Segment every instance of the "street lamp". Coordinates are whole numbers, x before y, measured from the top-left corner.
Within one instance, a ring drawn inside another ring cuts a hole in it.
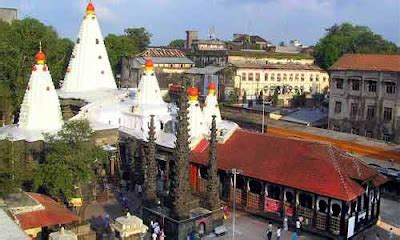
[[[232,229],[233,231],[232,236],[232,240],[236,239],[235,238],[235,230],[236,212],[236,179],[238,174],[242,174],[243,172],[243,170],[234,168],[232,170],[231,168],[231,173],[232,173],[234,177],[233,186],[234,191],[233,202],[233,218]]]

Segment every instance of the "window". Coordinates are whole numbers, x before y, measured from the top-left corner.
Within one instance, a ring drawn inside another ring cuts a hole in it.
[[[335,79],[336,85],[336,89],[343,89],[343,81],[344,83],[343,79]]]
[[[264,78],[265,81],[268,81],[268,75],[269,74],[265,73]]]
[[[371,105],[367,106],[367,120],[373,120],[375,117],[375,113],[376,107]]]
[[[253,81],[253,73],[249,73],[248,75],[248,79],[249,81]]]
[[[260,81],[260,73],[255,73],[255,79],[256,81]]]
[[[283,75],[283,80],[286,81],[287,79],[287,74],[285,72]]]
[[[385,83],[386,87],[386,93],[391,94],[395,94],[396,92],[396,83],[392,82],[387,82]]]
[[[311,83],[313,80],[313,75],[311,73],[310,78]]]
[[[102,59],[102,57],[100,56],[98,56],[98,59]]]
[[[351,134],[354,134],[359,135],[359,133],[360,129],[357,127],[352,127],[351,130]]]
[[[279,72],[277,75],[277,81],[281,81],[281,74]]]
[[[352,90],[355,91],[359,91],[360,89],[360,80],[354,79],[352,79],[351,82],[352,86]]]
[[[351,103],[350,115],[354,117],[355,116],[357,115],[358,109],[358,103]]]
[[[335,113],[341,113],[342,103],[340,101],[336,101],[335,104]]]
[[[368,89],[369,92],[377,92],[377,82],[372,80],[368,80],[370,81],[367,81]]]
[[[365,136],[368,138],[372,138],[373,136],[373,132],[369,130],[366,130],[365,132]]]
[[[391,121],[392,119],[392,108],[385,107],[384,110],[384,116],[383,114],[384,121]]]
[[[316,78],[317,83],[319,80],[319,75],[317,73]]]
[[[383,134],[383,141],[388,142],[389,142],[393,139],[392,138],[391,134]]]
[[[244,81],[248,80],[246,78],[246,73],[243,72],[242,75],[242,80]]]
[[[328,79],[324,76],[323,79],[324,82]]]
[[[304,81],[305,77],[304,79],[304,74],[301,74],[301,81]]]
[[[78,38],[76,42],[78,45],[80,42],[80,38]]]
[[[96,39],[96,44],[99,44],[99,39]]]
[[[271,81],[274,81],[275,79],[275,74],[273,72],[271,75]]]

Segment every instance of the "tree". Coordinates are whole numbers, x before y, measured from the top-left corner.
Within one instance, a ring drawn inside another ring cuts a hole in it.
[[[172,41],[168,44],[168,47],[177,48],[184,48],[185,46],[185,40],[181,39],[177,39]]]
[[[3,196],[8,193],[12,192],[16,192],[23,188],[24,184],[32,180],[32,174],[35,170],[36,165],[35,162],[26,157],[26,153],[24,143],[17,141],[10,141],[6,140],[1,142],[0,147],[0,196]]]
[[[101,162],[106,160],[107,156],[106,152],[96,145],[93,140],[93,132],[87,120],[79,120],[75,121],[66,122],[61,130],[55,135],[46,136],[47,148],[47,152],[45,162],[40,165],[34,179],[34,185],[36,189],[42,189],[54,197],[62,197],[69,199],[74,196],[82,196],[81,190],[93,177],[93,168],[96,160]],[[77,188],[81,192],[76,192]]]
[[[371,53],[394,54],[398,52],[398,49],[395,44],[384,39],[379,35],[372,32],[368,27],[362,26],[354,26],[349,23],[344,23],[340,25],[334,25],[326,30],[327,32],[325,36],[321,38],[315,47],[314,55],[318,65],[325,69],[327,69],[335,63],[340,56],[349,53]]]
[[[121,35],[110,34],[105,37],[105,43],[110,61],[114,74],[117,74],[121,72],[121,67],[122,57],[134,55],[139,53],[143,51],[147,48],[150,43],[151,34],[147,32],[144,28],[129,28],[125,30],[125,34]]]
[[[141,28],[131,28],[125,29],[125,34],[129,37],[127,38],[131,39],[137,48],[139,52],[141,52],[145,50],[149,45],[150,43],[150,39],[152,35],[148,32],[143,27]]]

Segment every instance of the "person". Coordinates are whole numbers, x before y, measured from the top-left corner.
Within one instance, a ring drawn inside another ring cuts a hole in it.
[[[267,229],[267,239],[269,240],[273,239],[272,238],[273,227],[271,222],[270,221]]]
[[[154,232],[152,235],[152,240],[157,240],[157,234]]]
[[[299,237],[300,235],[301,223],[299,218],[298,220],[297,218],[296,225],[296,233]]]
[[[295,231],[292,236],[292,240],[298,240],[299,239],[297,234]]]
[[[159,240],[165,240],[166,237],[164,232],[162,228],[159,235]]]
[[[155,222],[154,227],[154,231],[158,236],[160,233],[160,226],[158,222]]]
[[[279,225],[276,232],[277,238],[277,240],[280,240],[281,236],[281,228]]]

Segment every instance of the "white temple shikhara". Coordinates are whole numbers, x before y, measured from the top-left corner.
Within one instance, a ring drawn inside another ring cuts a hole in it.
[[[59,100],[49,71],[47,65],[45,64],[46,56],[41,50],[35,55],[36,63],[32,69],[32,73],[27,87],[21,107],[18,127],[28,130],[33,130],[43,132],[53,132],[61,129],[63,123]]]
[[[197,87],[193,86],[190,86],[187,91],[189,102],[188,112],[189,122],[189,131],[191,139],[201,138],[208,133],[208,130],[205,121],[203,113],[200,107],[199,101],[198,100],[199,92]]]
[[[101,89],[115,89],[117,88],[101,32],[93,3],[89,2],[86,9],[86,14],[84,17],[72,55],[69,64],[65,78],[62,86],[61,91],[66,92],[78,92],[91,91]]]
[[[221,115],[218,103],[217,97],[215,93],[216,92],[216,88],[215,83],[211,81],[208,87],[208,95],[207,95],[203,109],[204,117],[208,128],[210,128],[211,127],[212,117],[214,115],[216,116],[216,120],[217,126],[222,120]]]

